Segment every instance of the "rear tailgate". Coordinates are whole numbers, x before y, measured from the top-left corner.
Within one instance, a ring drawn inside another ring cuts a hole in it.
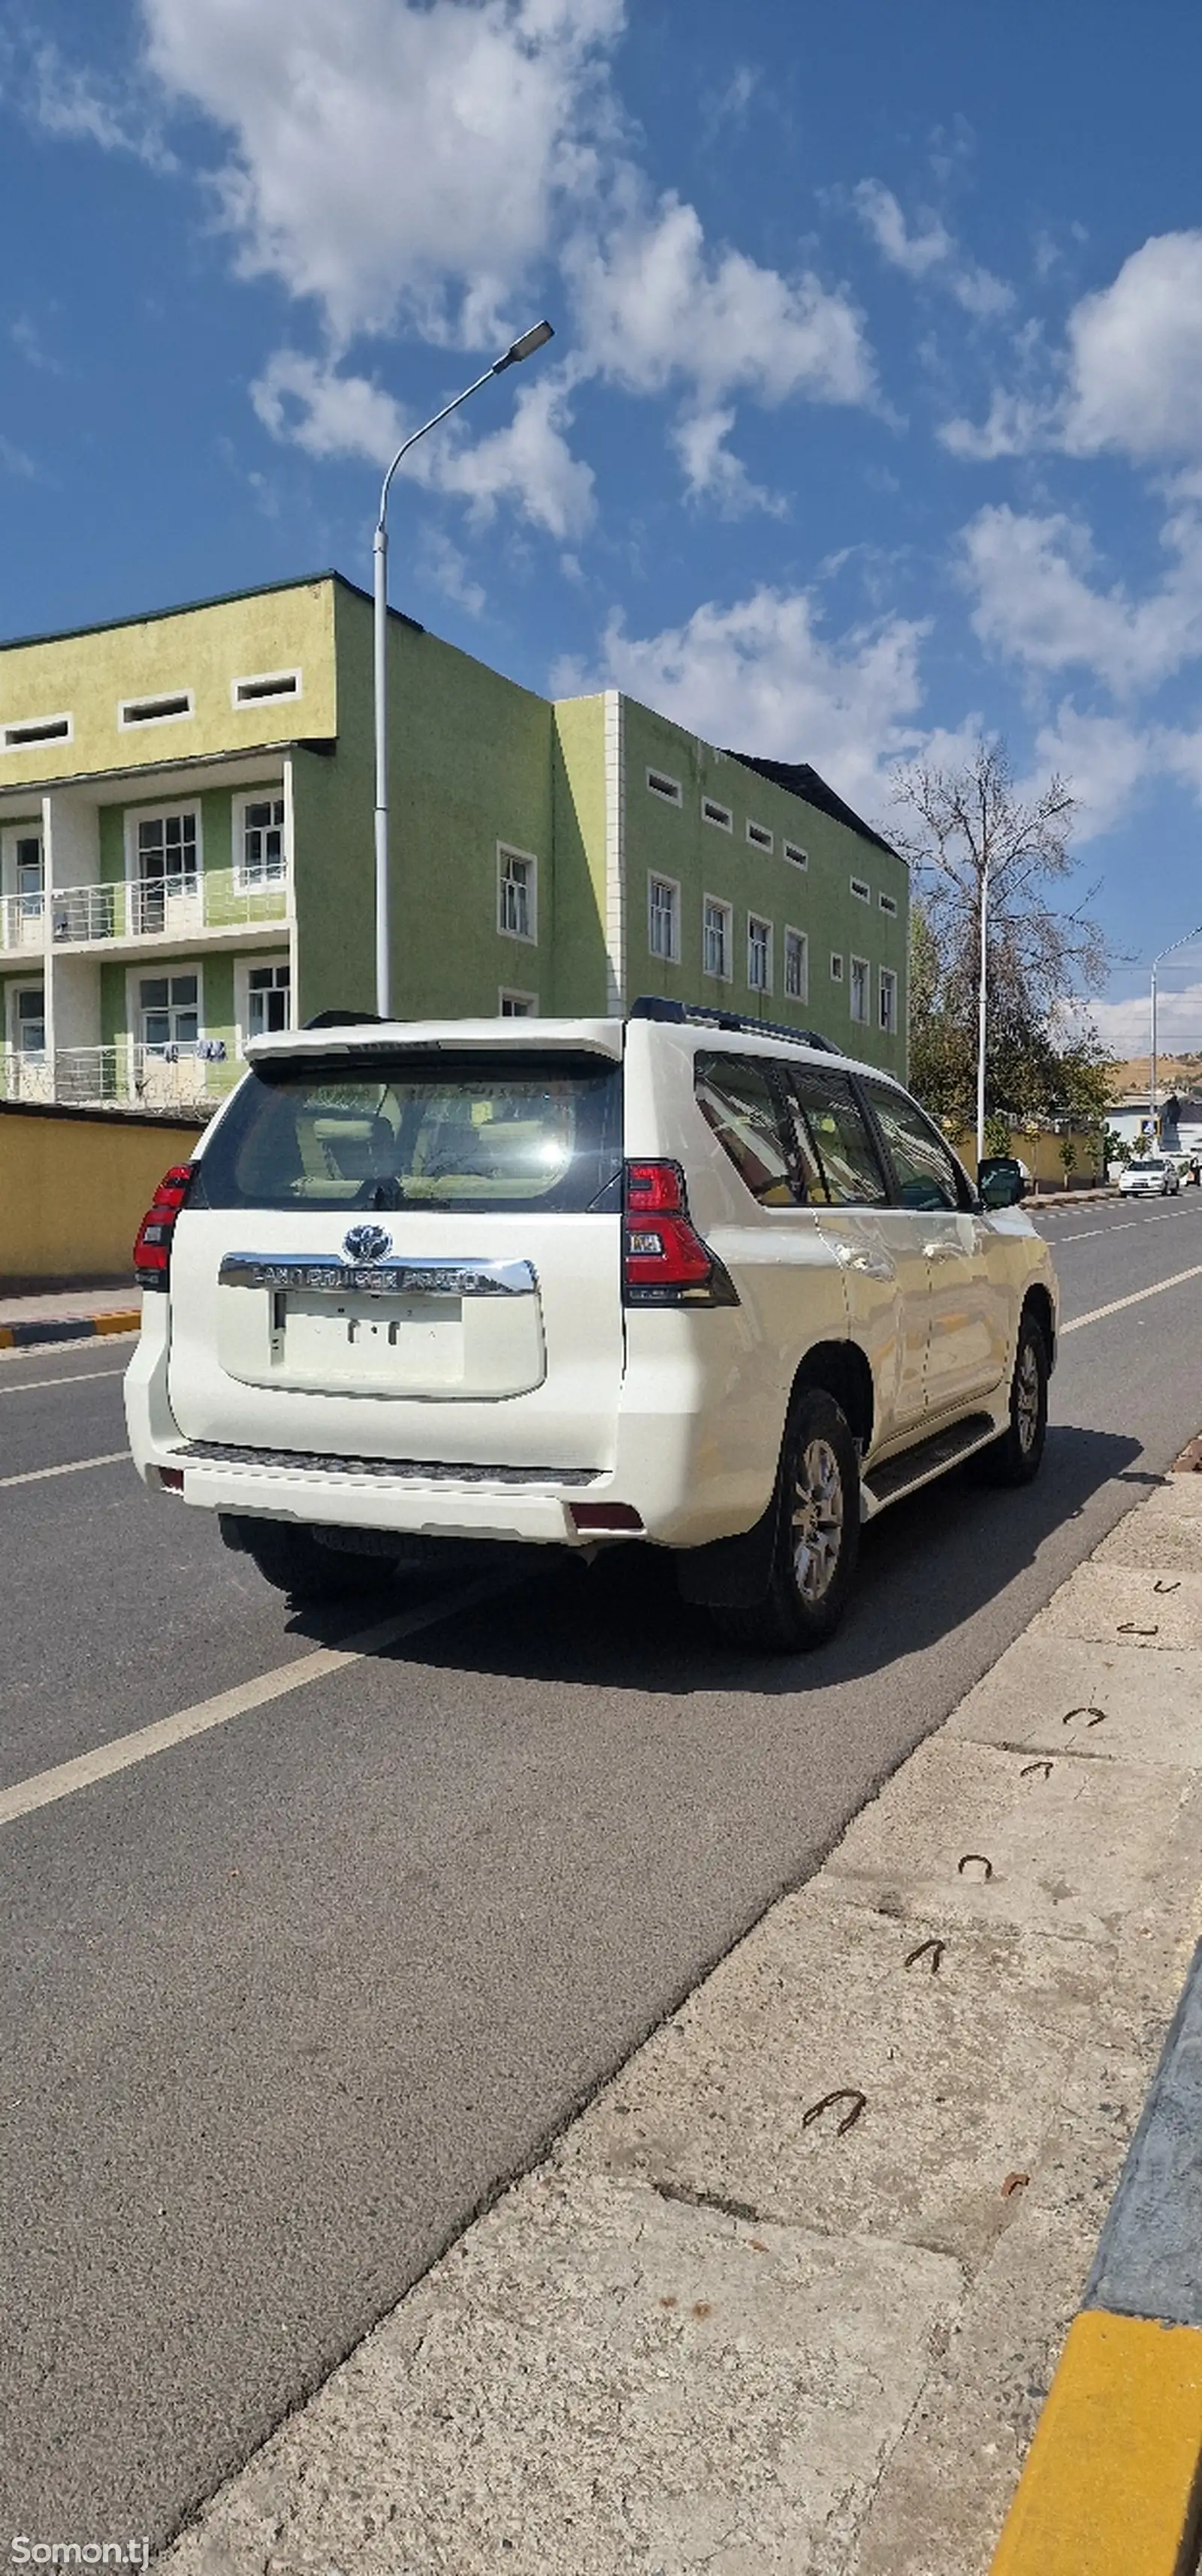
[[[610,1055],[550,1044],[537,1028],[521,1041],[462,1050],[378,1046],[355,1054],[263,1058],[211,1136],[173,1240],[170,1411],[186,1438],[290,1453],[539,1468],[612,1465],[623,1362],[620,1244],[621,1067]]]

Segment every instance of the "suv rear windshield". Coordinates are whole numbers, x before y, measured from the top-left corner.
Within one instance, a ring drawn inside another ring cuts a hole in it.
[[[201,1160],[191,1203],[212,1208],[315,1208],[586,1211],[620,1204],[622,1102],[620,1067],[594,1057],[505,1050],[490,1054],[393,1055],[308,1062],[278,1060],[256,1066],[236,1095]]]

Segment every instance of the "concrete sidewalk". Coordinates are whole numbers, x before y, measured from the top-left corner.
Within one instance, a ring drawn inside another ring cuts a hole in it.
[[[0,1351],[37,1346],[41,1344],[137,1331],[140,1323],[140,1293],[132,1284],[114,1288],[81,1288],[59,1292],[31,1292],[0,1297]]]
[[[1202,1475],[1163,1479],[853,1823],[818,1875],[778,1902],[527,2173],[501,2195],[159,2563],[187,2576],[587,2576],[986,2576],[1201,1926],[1202,1776]],[[1073,2576],[1174,2565],[1141,2552],[1137,2513],[1116,2557],[1086,2510],[1074,2539]],[[1060,2568],[1036,2534],[1023,2570]]]

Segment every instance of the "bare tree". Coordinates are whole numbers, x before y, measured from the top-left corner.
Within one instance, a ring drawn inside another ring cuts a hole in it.
[[[1019,1105],[1001,1094],[1015,1083],[1014,1062],[1023,1049],[1043,1060],[1045,1081],[1069,1040],[1064,1007],[1101,987],[1108,965],[1107,941],[1082,906],[1061,910],[1050,899],[1050,890],[1075,873],[1070,841],[1076,801],[1066,780],[1055,774],[1028,800],[1017,795],[1004,743],[980,739],[962,769],[950,770],[919,763],[895,772],[893,799],[904,820],[890,837],[912,864],[919,916],[915,1002],[939,1037],[937,1050],[949,1079],[962,1089],[964,1067],[973,1055],[982,964],[986,1002],[986,1089],[998,1109]]]

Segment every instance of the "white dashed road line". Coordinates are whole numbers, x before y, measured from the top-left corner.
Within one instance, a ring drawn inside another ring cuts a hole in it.
[[[517,1578],[511,1570],[485,1576],[436,1603],[389,1618],[348,1638],[340,1648],[322,1648],[155,1723],[107,1742],[78,1757],[0,1791],[0,1826],[67,1797],[121,1771],[380,1652],[401,1639],[452,1618],[515,1586]]]
[[[65,1387],[81,1383],[94,1382],[99,1379],[124,1376],[124,1370],[89,1371],[63,1377],[44,1380],[26,1381],[12,1386],[0,1387],[0,1398],[22,1393],[50,1388]]]
[[[1060,1338],[1188,1281],[1202,1276],[1202,1263],[1111,1302],[1062,1324],[1060,1328]]]
[[[85,1470],[103,1467],[126,1460],[131,1456],[127,1448],[117,1452],[105,1454],[60,1465],[46,1467],[0,1478],[0,1489],[25,1485],[31,1482],[68,1475]]]

